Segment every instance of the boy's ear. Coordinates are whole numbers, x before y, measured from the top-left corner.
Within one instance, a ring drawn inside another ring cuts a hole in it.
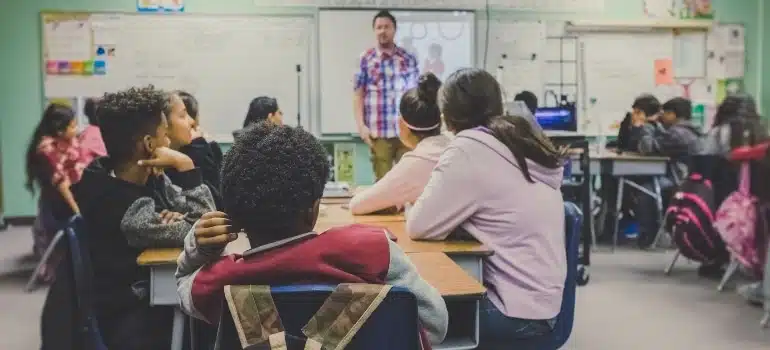
[[[152,137],[149,135],[145,135],[142,139],[143,151],[147,154],[153,154],[155,149],[157,146],[154,141]]]

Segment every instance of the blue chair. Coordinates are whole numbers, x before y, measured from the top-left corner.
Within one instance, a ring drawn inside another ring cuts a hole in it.
[[[579,254],[580,238],[582,226],[582,213],[579,207],[575,204],[571,202],[564,202],[565,218],[565,240],[567,263],[567,276],[565,282],[561,307],[554,330],[552,334],[552,343],[550,349],[559,349],[566,343],[572,332],[574,320],[576,299],[576,292],[579,264]]]
[[[85,223],[82,217],[78,215],[72,217],[64,230],[69,247],[74,282],[76,309],[76,320],[75,329],[87,350],[107,350],[98,327],[96,318],[92,308],[92,277],[91,262],[87,247],[85,245]]]
[[[420,338],[418,328],[417,304],[414,295],[405,288],[393,287],[387,296],[353,338],[346,348],[348,350],[420,350]],[[271,293],[287,335],[288,350],[304,349],[305,339],[301,330],[318,310],[336,286],[318,285],[298,285],[296,286],[277,286],[271,288]],[[216,342],[214,346],[214,350],[225,350],[242,349],[231,315],[227,306],[223,306]]]

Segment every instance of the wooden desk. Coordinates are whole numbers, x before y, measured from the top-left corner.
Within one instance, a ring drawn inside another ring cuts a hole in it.
[[[481,283],[483,271],[483,258],[492,252],[477,242],[465,241],[450,242],[444,241],[432,242],[411,240],[406,232],[403,215],[376,215],[354,216],[340,205],[328,205],[323,215],[319,217],[315,230],[321,233],[331,227],[359,223],[363,223],[382,227],[393,233],[397,238],[397,242],[412,260],[420,273],[429,283],[438,289],[447,300],[452,322],[461,326],[453,329],[445,342],[435,348],[448,350],[473,349],[478,345],[478,323],[479,301],[485,290]],[[175,271],[177,258],[181,252],[181,248],[146,249],[137,259],[138,265],[150,267],[150,304],[157,306],[178,306],[179,302],[176,289]],[[241,234],[237,240],[230,243],[226,248],[226,253],[241,253],[249,249],[250,245],[245,235]],[[181,344],[183,333],[184,316],[178,310],[175,314],[173,339],[175,344]]]
[[[650,156],[627,152],[620,154],[608,150],[602,153],[597,153],[591,152],[590,157],[590,161],[591,173],[595,175],[604,174],[618,177],[623,176],[661,176],[666,174],[669,158],[660,156]],[[579,162],[572,161],[572,175],[582,175]],[[577,151],[569,153],[575,161],[582,152]]]
[[[480,296],[484,294],[486,290],[479,282],[467,274],[445,254],[436,252],[421,252],[407,254],[416,267],[420,274],[427,282],[433,286],[445,297],[457,297]]]

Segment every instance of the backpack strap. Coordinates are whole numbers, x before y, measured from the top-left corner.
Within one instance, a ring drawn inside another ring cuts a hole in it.
[[[304,350],[340,350],[345,348],[363,325],[386,297],[392,286],[384,285],[362,284],[340,284],[331,294],[302,330],[307,339]]]
[[[747,195],[751,194],[750,193],[750,164],[747,160],[741,163],[740,172],[739,189],[740,193]]]
[[[267,343],[270,350],[287,350],[285,331],[273,300],[269,286],[238,285],[234,286],[229,285],[224,287],[224,294],[236,328],[243,349],[256,345]]]

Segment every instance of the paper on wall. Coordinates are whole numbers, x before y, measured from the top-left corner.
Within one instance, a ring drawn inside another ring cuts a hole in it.
[[[743,26],[734,24],[727,24],[714,27],[708,37],[708,73],[711,78],[719,79],[742,78],[745,73],[745,30]]]
[[[44,29],[44,38],[46,59],[50,61],[86,61],[91,59],[92,44],[91,41],[91,25],[89,21],[85,20],[64,20],[60,21],[53,21],[45,24]]]

